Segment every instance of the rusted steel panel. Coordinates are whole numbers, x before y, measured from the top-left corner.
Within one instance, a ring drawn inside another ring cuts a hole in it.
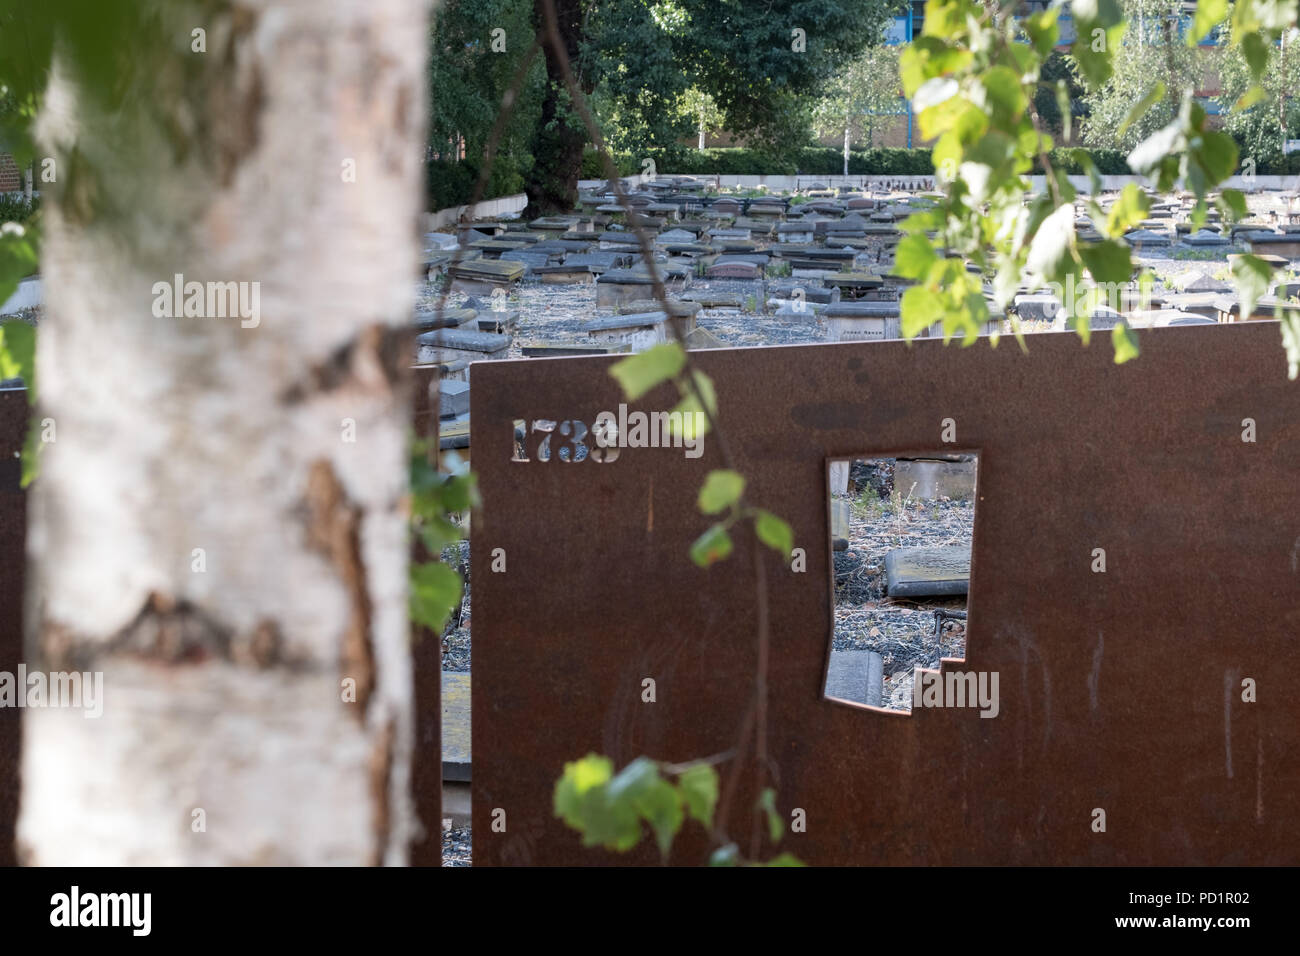
[[[1287,382],[1276,323],[1144,330],[1141,359],[1118,367],[1105,340],[1085,349],[1072,334],[1032,336],[1026,356],[1012,342],[961,349],[927,341],[708,351],[694,356],[717,384],[723,423],[752,502],[786,516],[807,556],[807,572],[795,574],[767,550],[772,622],[770,747],[783,811],[806,810],[807,832],[788,835],[781,847],[814,864],[1275,864],[1300,862],[1300,722],[1293,677],[1300,612],[1300,521],[1295,508],[1300,461],[1300,385]],[[709,522],[694,506],[705,472],[721,465],[715,440],[693,461],[677,449],[625,449],[616,462],[513,461],[513,419],[593,420],[622,401],[608,370],[618,357],[486,362],[473,367],[473,445],[484,505],[473,535],[474,618],[473,779],[475,864],[658,862],[650,839],[629,858],[581,848],[579,836],[551,816],[552,790],[565,762],[597,750],[623,764],[641,754],[679,762],[729,749],[749,700],[756,656],[751,541],[742,538],[729,562],[703,571],[689,562],[688,547]],[[823,700],[833,612],[826,476],[827,459],[939,450],[979,452],[966,663],[945,668],[999,673],[1000,709],[995,719],[957,708],[889,714]],[[701,862],[709,848],[697,824],[685,825],[672,862]],[[745,772],[730,829],[748,845],[749,772]],[[632,406],[647,410],[672,408],[676,391],[666,385]],[[657,703],[641,703],[642,678],[657,680]],[[1258,702],[1242,701],[1242,679],[1255,679]],[[1246,417],[1256,422],[1257,442],[1241,440]],[[495,548],[507,555],[505,573],[490,569]],[[944,445],[940,429],[954,419],[957,441]],[[1106,550],[1106,572],[1091,570],[1097,548]],[[1106,811],[1106,832],[1093,831],[1097,808]],[[495,809],[505,810],[505,832],[493,831]]]
[[[416,813],[422,828],[410,846],[410,863],[415,866],[441,866],[442,777],[441,706],[441,635],[412,621],[412,643],[415,719],[415,744],[412,756],[411,778]],[[413,368],[413,430],[416,436],[428,437],[436,448],[438,439],[437,369],[426,366]],[[412,548],[410,558],[413,562],[432,560],[421,540],[412,535]]]
[[[25,568],[25,497],[21,488],[21,451],[28,418],[27,392],[22,389],[0,389],[0,670],[15,674],[23,655],[23,611]],[[15,828],[18,810],[21,725],[19,708],[0,708],[0,866],[16,865]]]

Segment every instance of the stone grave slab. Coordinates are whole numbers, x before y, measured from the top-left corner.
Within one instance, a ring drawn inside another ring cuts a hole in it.
[[[518,310],[486,310],[477,315],[474,324],[478,331],[502,334],[507,334],[513,331],[518,322],[519,314]]]
[[[727,348],[726,344],[710,331],[701,327],[694,327],[687,335],[685,339],[685,345],[688,350]]]
[[[842,301],[826,307],[822,313],[827,325],[827,340],[833,342],[877,341],[901,339],[901,324],[896,303],[879,302],[861,302],[847,303]],[[870,312],[849,311],[850,306],[881,306],[886,308]]]
[[[520,342],[520,350],[524,356],[532,358],[614,354],[627,353],[631,351],[631,347],[628,343],[569,341],[533,339]]]
[[[1202,324],[1217,324],[1216,320],[1199,314],[1173,309],[1156,309],[1154,310],[1137,310],[1127,313],[1126,323],[1133,329]]]
[[[417,310],[414,319],[414,327],[419,330],[431,330],[445,328],[456,328],[473,322],[478,314],[476,310],[471,308],[453,308],[449,307],[441,312],[437,310]]]
[[[441,675],[442,779],[446,781],[470,781],[472,752],[471,745],[471,673],[443,671]]]
[[[597,308],[613,308],[622,302],[649,297],[652,289],[651,277],[647,273],[628,269],[612,269],[605,272],[597,278]]]
[[[1053,295],[1044,293],[1033,293],[1014,296],[1013,309],[1021,320],[1028,321],[1053,322],[1062,306],[1059,300]]]
[[[440,379],[438,383],[439,395],[439,412],[440,418],[453,418],[469,414],[469,386],[467,382],[450,379]]]
[[[503,359],[507,357],[510,340],[510,336],[462,329],[441,329],[417,335],[417,361],[423,364],[458,360],[473,361]]]
[[[1132,248],[1139,252],[1146,249],[1159,249],[1168,248],[1173,242],[1168,234],[1147,229],[1138,229],[1125,234],[1124,238]]]
[[[898,548],[886,553],[885,560],[886,588],[890,598],[909,597],[965,595],[969,586],[971,549],[967,544],[937,547]]]
[[[1300,258],[1300,234],[1276,232],[1251,232],[1246,237],[1253,253],[1280,257],[1285,260],[1290,260]]]
[[[667,313],[660,311],[627,315],[619,315],[591,320],[583,324],[582,329],[594,340],[628,344],[636,352],[668,341]]]
[[[755,280],[762,275],[762,265],[753,262],[732,260],[724,262],[717,262],[707,267],[706,274],[709,279]]]
[[[703,308],[714,309],[720,308],[737,309],[742,308],[742,297],[736,294],[699,289],[693,289],[683,293],[678,297],[682,301],[699,303]]]

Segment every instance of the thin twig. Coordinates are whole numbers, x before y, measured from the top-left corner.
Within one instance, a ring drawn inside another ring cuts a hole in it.
[[[583,93],[576,82],[567,51],[559,35],[558,20],[553,0],[545,0],[543,8],[547,38],[560,68],[572,102],[601,158],[617,202],[622,207],[650,275],[653,297],[663,308],[673,335],[681,346],[686,360],[679,381],[703,411],[711,432],[715,435],[725,468],[736,470],[724,433],[697,385],[694,364],[686,347],[683,319],[674,313],[655,262],[652,243],[640,225],[623,189],[621,178]],[[767,673],[769,650],[768,600],[761,544],[755,536],[756,597],[758,624],[757,646],[758,666],[755,681],[754,700],[742,723],[741,733],[735,748],[736,758],[724,790],[715,833],[725,837],[725,825],[739,770],[753,724],[757,717],[756,782],[759,793],[763,789],[768,765],[766,725],[767,719]],[[733,517],[743,512],[743,495],[732,507]]]

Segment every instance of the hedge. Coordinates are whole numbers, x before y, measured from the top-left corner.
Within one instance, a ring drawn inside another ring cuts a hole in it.
[[[781,155],[746,147],[662,150],[650,150],[641,156],[617,152],[613,159],[621,176],[642,173],[647,159],[653,160],[657,172],[691,175],[786,175],[833,176],[843,173],[842,149],[814,146]],[[850,151],[849,175],[922,176],[934,174],[929,148],[882,148]],[[469,203],[478,174],[477,162],[470,160],[456,163],[429,161],[427,174],[429,208],[433,210]],[[1256,175],[1300,175],[1300,153],[1256,157]],[[517,167],[495,169],[484,199],[523,192],[524,179]],[[1093,149],[1086,151],[1100,175],[1130,175],[1124,150]],[[1055,149],[1049,156],[1055,170],[1079,176],[1086,172],[1074,149]],[[584,150],[581,171],[582,179],[604,179],[605,173],[595,149]],[[1033,173],[1042,174],[1036,165]]]

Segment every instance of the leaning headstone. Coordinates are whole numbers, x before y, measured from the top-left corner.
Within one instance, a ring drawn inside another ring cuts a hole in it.
[[[825,697],[878,707],[882,706],[883,684],[883,658],[878,652],[862,649],[832,649],[824,693]]]

